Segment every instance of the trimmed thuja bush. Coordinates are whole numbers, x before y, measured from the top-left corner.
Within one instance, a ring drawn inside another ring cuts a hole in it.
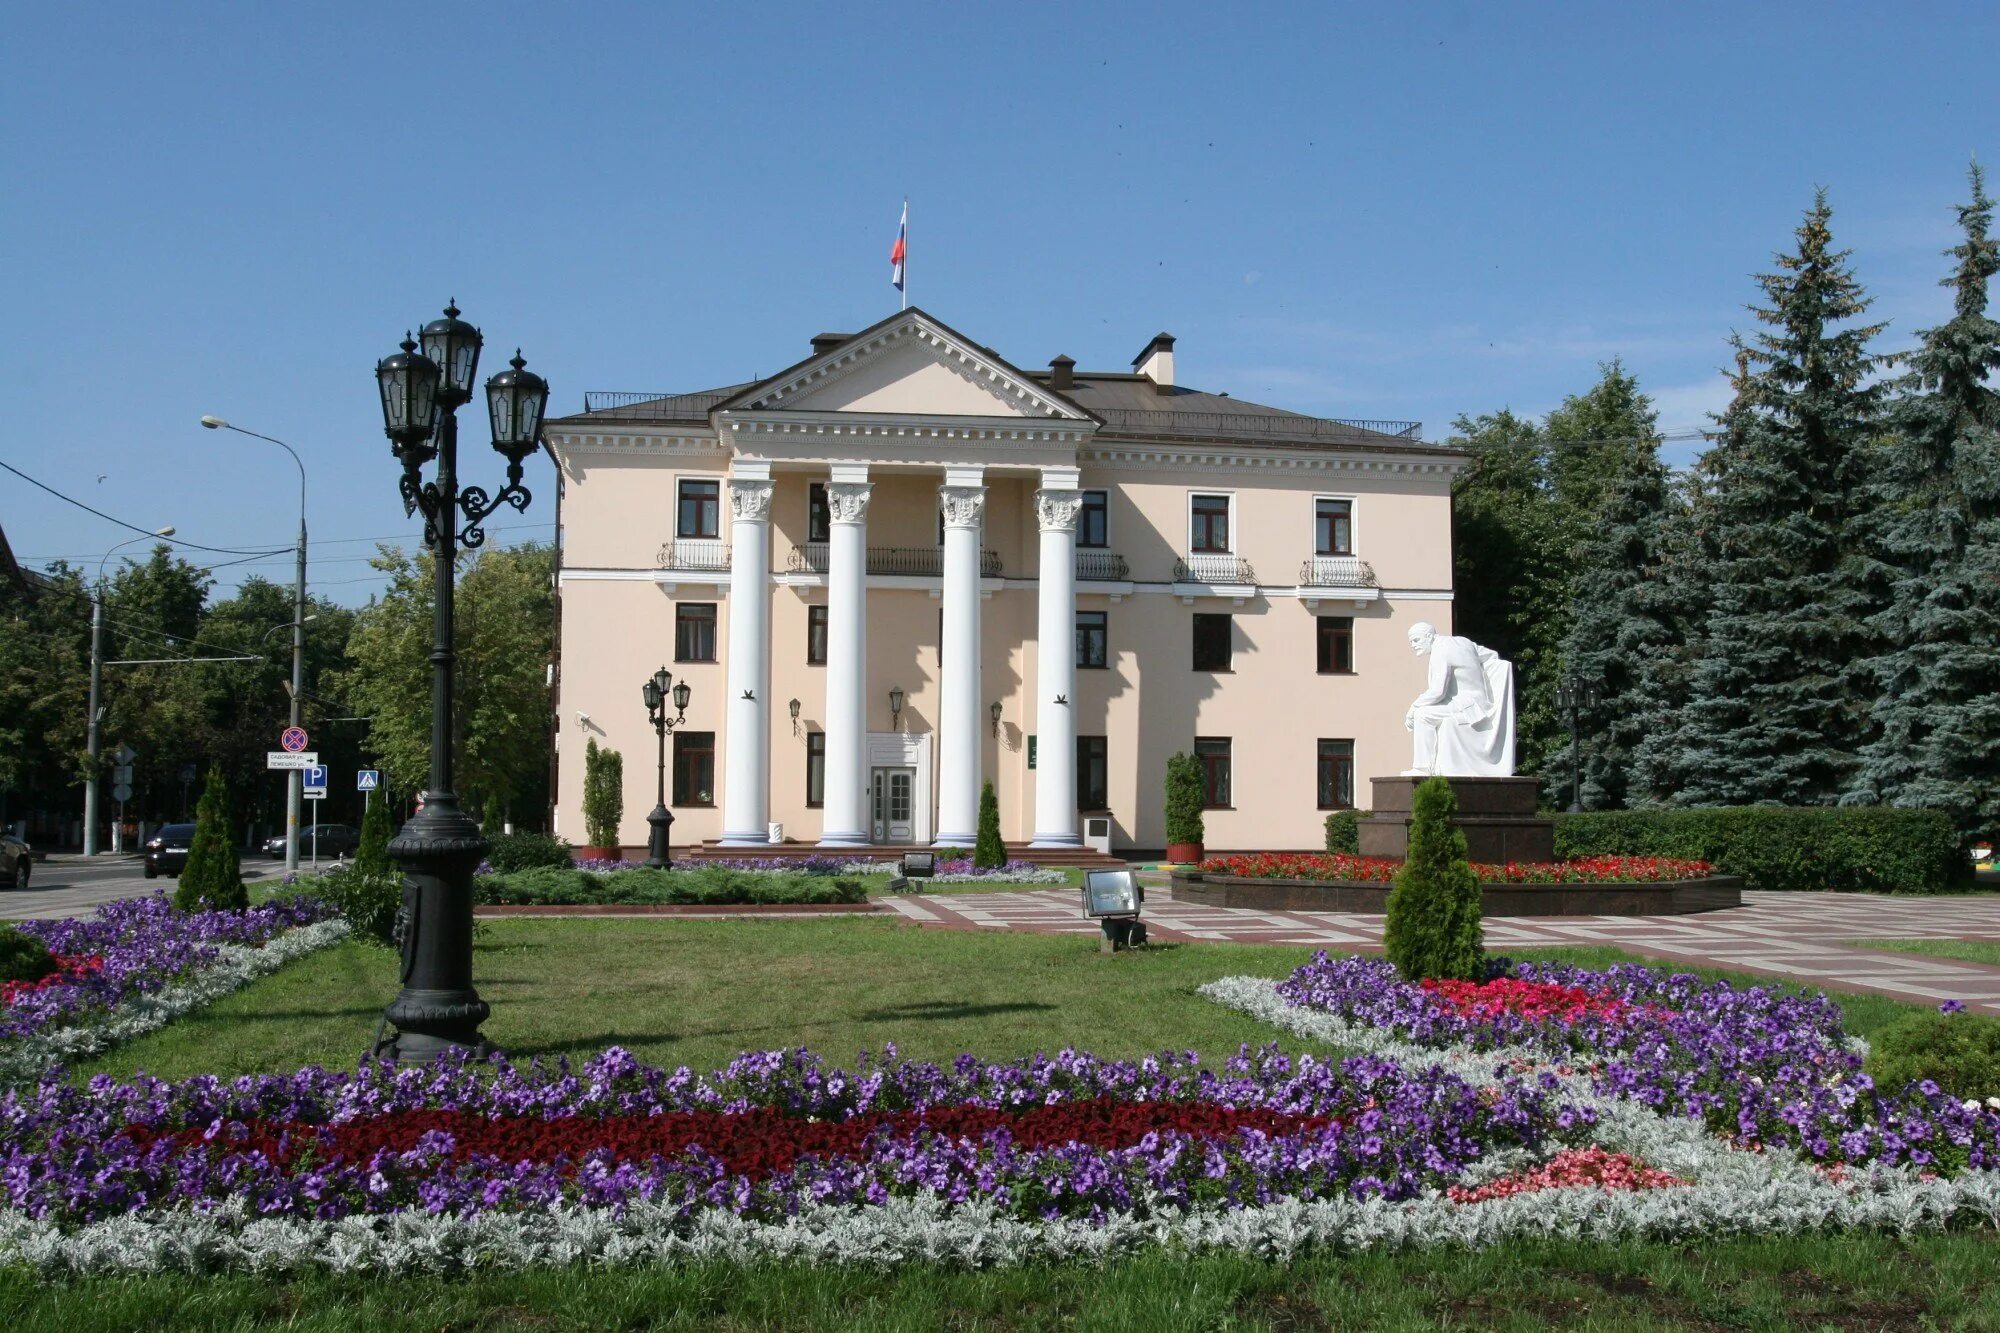
[[[1355,810],[1335,810],[1327,814],[1324,821],[1325,851],[1336,854],[1359,855],[1358,824],[1362,812]]]
[[[361,827],[360,840],[353,863],[355,870],[370,874],[395,874],[395,868],[386,850],[392,835],[392,822],[386,793],[378,791],[369,796]]]
[[[516,832],[491,839],[487,862],[495,873],[503,873],[539,867],[569,867],[572,863],[572,847],[568,841],[559,837],[535,832]]]
[[[57,967],[56,960],[44,943],[10,926],[0,927],[0,982],[35,982],[53,973]]]
[[[1205,833],[1203,816],[1206,788],[1202,766],[1195,756],[1186,752],[1177,752],[1167,760],[1165,772],[1165,836],[1169,844],[1201,844]]]
[[[616,850],[623,815],[622,756],[618,751],[599,747],[593,738],[586,747],[583,812],[588,845]]]
[[[1911,1083],[1933,1082],[1946,1094],[1961,1098],[2000,1097],[2000,1019],[1961,1012],[1939,1013],[1910,1017],[1872,1034],[1866,1068],[1882,1092],[1899,1093]]]
[[[993,785],[990,781],[983,784],[978,813],[977,837],[972,861],[976,868],[996,869],[1004,865],[1007,858],[1001,835],[997,799]]]
[[[1740,876],[1751,889],[1816,891],[1827,890],[1893,891],[1936,890],[1950,887],[1969,873],[1949,817],[1937,811],[1863,807],[1753,807],[1597,811],[1556,816],[1555,851],[1563,859],[1608,855],[1667,857],[1708,861],[1718,874]]]
[[[196,829],[186,862],[174,895],[174,906],[181,911],[242,909],[248,905],[247,893],[241,877],[238,855],[231,834],[232,819],[228,794],[220,766],[211,767],[204,792],[197,807]]]
[[[1384,943],[1387,957],[1409,982],[1433,978],[1477,980],[1483,973],[1483,938],[1478,881],[1468,859],[1466,839],[1453,820],[1457,812],[1456,798],[1446,778],[1433,777],[1416,787],[1407,857],[1386,903]]]

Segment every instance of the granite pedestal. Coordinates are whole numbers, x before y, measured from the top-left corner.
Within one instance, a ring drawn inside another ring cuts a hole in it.
[[[1481,863],[1554,861],[1554,820],[1536,814],[1540,780],[1534,777],[1447,777],[1459,806],[1455,822],[1466,836],[1469,859]],[[1374,777],[1372,813],[1358,822],[1358,846],[1361,855],[1402,859],[1407,852],[1415,789],[1424,777]]]

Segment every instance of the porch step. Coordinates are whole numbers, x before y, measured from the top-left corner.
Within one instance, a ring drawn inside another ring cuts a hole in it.
[[[924,850],[906,845],[874,845],[835,849],[822,849],[812,844],[787,842],[779,844],[747,846],[723,846],[717,841],[708,841],[699,846],[675,850],[675,860],[700,861],[747,859],[801,860],[811,857],[833,855],[860,859],[893,860],[912,850]],[[1007,843],[1006,850],[1009,858],[1023,860],[1038,866],[1113,869],[1126,867],[1126,860],[1115,855],[1107,855],[1088,848],[1035,848],[1023,843]]]

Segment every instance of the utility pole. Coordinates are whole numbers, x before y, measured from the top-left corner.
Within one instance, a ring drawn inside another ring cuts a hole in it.
[[[293,645],[289,720],[292,727],[300,726],[302,718],[303,662],[306,586],[307,538],[303,471],[301,467],[301,507],[296,562],[294,612],[292,628]],[[287,870],[296,872],[299,862],[299,829],[301,809],[303,772],[294,768],[288,774],[287,831]]]
[[[97,833],[100,757],[100,704],[103,650],[103,590],[101,581],[92,600],[92,643],[89,688],[87,744],[88,770],[85,788],[83,850],[85,857],[97,855]]]

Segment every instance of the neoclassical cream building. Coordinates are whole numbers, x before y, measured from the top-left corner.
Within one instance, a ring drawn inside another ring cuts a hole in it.
[[[1007,840],[1060,849],[1106,833],[1113,851],[1162,849],[1164,762],[1176,750],[1197,753],[1209,783],[1206,841],[1212,850],[1318,848],[1326,810],[1367,799],[1367,779],[1408,765],[1404,711],[1426,678],[1405,637],[1419,619],[1451,627],[1450,482],[1463,456],[1421,442],[1415,423],[1316,419],[1177,384],[1171,336],[1154,337],[1126,373],[1081,372],[1067,356],[1030,373],[913,307],[857,334],[813,337],[809,357],[759,381],[686,394],[589,394],[585,413],[549,421],[546,436],[561,472],[555,829],[581,843],[583,752],[591,738],[624,754],[624,845],[642,846],[654,797],[656,740],[640,698],[642,681],[662,665],[693,688],[685,722],[668,738],[674,842],[766,845],[776,824],[789,844],[972,844],[982,783],[993,782]]]

